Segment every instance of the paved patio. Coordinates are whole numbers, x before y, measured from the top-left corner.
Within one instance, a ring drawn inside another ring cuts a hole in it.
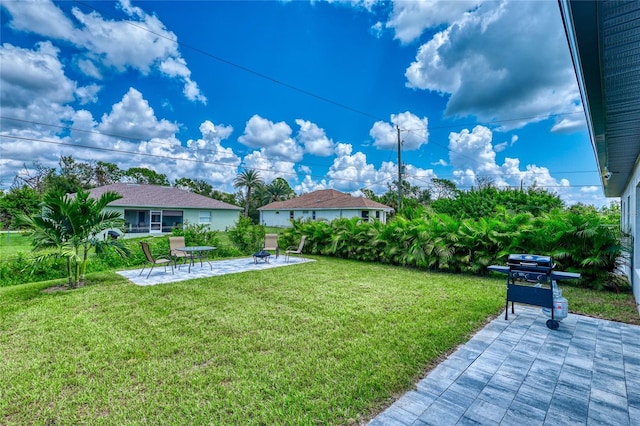
[[[147,276],[149,270],[148,266],[141,274],[141,269],[117,271],[118,274],[125,277],[133,283],[140,286],[146,286],[176,282],[192,279],[209,277],[249,271],[261,270],[279,267],[289,266],[312,261],[314,260],[295,256],[289,256],[289,262],[285,262],[285,258],[282,254],[276,259],[274,254],[270,259],[268,263],[261,261],[256,263],[252,257],[236,259],[219,260],[210,262],[204,261],[202,267],[198,260],[192,267],[189,273],[187,265],[182,265],[179,270],[177,267],[172,275],[170,266],[166,268],[166,273],[164,266],[155,266],[148,279]]]
[[[571,314],[561,322],[559,330],[551,331],[545,325],[546,318],[540,308],[516,305],[516,314],[509,313],[509,321],[504,321],[504,314],[490,323],[433,370],[410,391],[370,422],[369,426],[392,425],[519,425],[640,425],[640,327]]]

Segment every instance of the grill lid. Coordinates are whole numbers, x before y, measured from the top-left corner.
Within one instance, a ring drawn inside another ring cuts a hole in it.
[[[550,272],[554,265],[551,256],[542,256],[535,254],[510,254],[507,260],[507,265],[512,269],[517,269],[519,270],[526,269],[534,271],[546,271]]]

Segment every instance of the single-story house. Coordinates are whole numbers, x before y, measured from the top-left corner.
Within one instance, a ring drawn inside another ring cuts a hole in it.
[[[636,301],[640,301],[640,174],[640,1],[615,2],[560,0],[560,7],[584,108],[591,140],[598,166],[605,197],[619,197],[621,204],[621,226],[624,231],[629,231],[632,237],[631,241],[633,245],[625,272],[631,281]]]
[[[107,191],[116,192],[124,197],[111,203],[107,206],[112,210],[121,212],[125,220],[125,233],[130,234],[157,234],[170,233],[174,226],[179,226],[185,223],[206,225],[212,230],[224,230],[235,225],[239,218],[241,208],[224,202],[173,187],[120,183],[89,189],[92,198],[98,198]]]
[[[386,224],[388,214],[394,210],[390,207],[363,197],[356,197],[331,189],[311,192],[289,200],[274,202],[259,208],[260,216],[260,223],[266,226],[281,227],[291,227],[291,220],[323,220],[330,221],[340,218],[350,218],[357,217],[367,220],[378,220]]]

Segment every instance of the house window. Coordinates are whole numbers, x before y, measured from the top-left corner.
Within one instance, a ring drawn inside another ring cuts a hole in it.
[[[362,212],[361,210],[361,215],[362,219],[368,220],[369,218],[369,211],[365,210],[363,210]]]
[[[380,211],[378,210],[375,215],[376,219],[378,219],[379,221],[380,217]]]
[[[211,211],[200,211],[199,214],[199,223],[202,224],[210,224],[211,222]]]
[[[292,221],[294,218],[294,211],[290,211],[289,213],[289,217]]]
[[[316,211],[312,211],[312,219],[315,220],[316,218]]]

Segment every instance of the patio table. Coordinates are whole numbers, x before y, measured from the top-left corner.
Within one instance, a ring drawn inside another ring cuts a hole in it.
[[[217,248],[213,246],[191,246],[189,247],[181,247],[174,249],[180,251],[181,251],[187,254],[189,261],[188,273],[190,273],[191,266],[193,266],[196,259],[200,260],[201,268],[203,265],[203,259],[210,265],[211,271],[212,269],[211,262],[207,258],[209,253]]]

